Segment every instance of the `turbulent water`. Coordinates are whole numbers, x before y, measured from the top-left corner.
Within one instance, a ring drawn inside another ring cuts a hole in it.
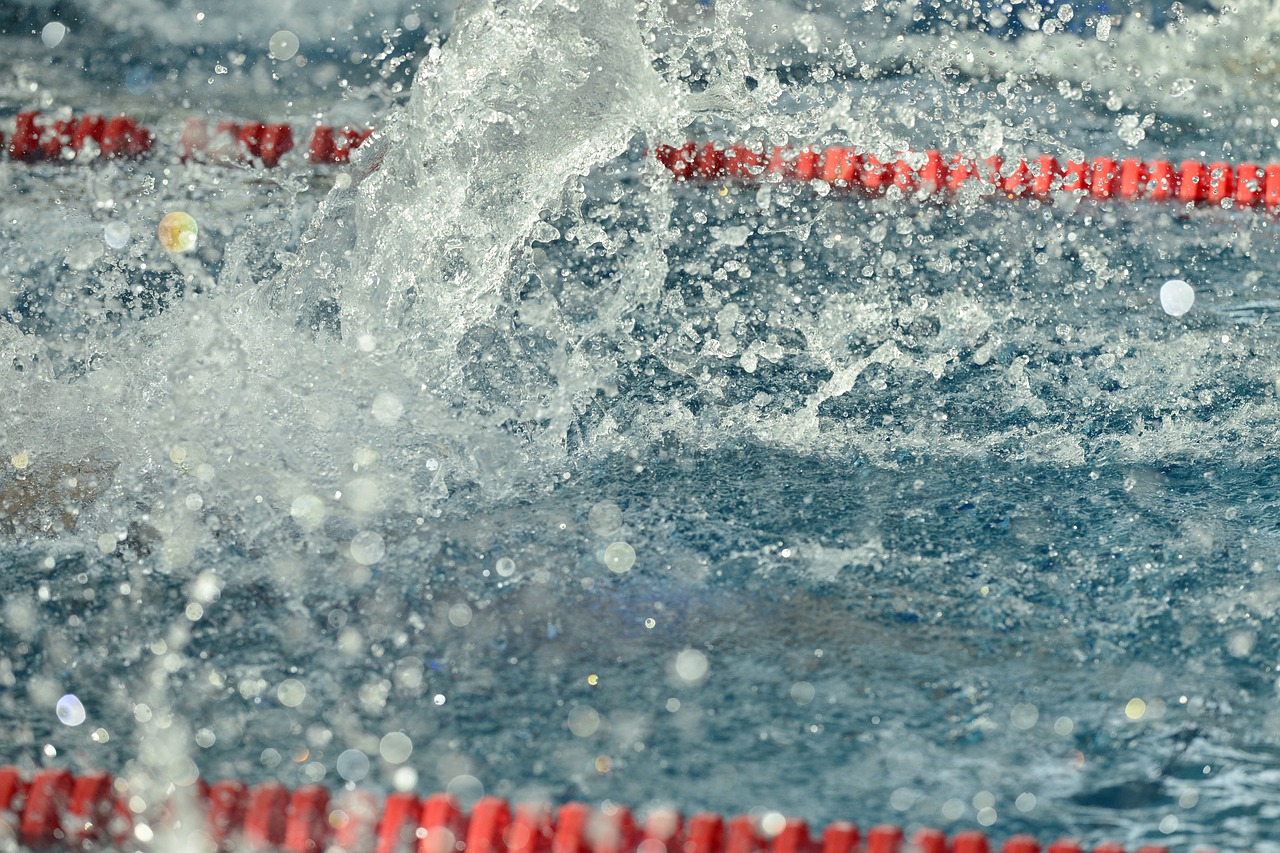
[[[1078,201],[1012,202],[970,188],[953,201],[865,198],[790,183],[675,185],[647,151],[683,138],[965,152],[1270,160],[1280,139],[1269,7],[1026,5],[567,2],[515,0],[438,6],[289,4],[13,4],[1,13],[0,92],[9,108],[129,110],[172,141],[187,114],[379,124],[348,170],[311,172],[296,160],[278,172],[178,163],[172,147],[139,164],[0,165],[0,277],[0,694],[0,761],[120,771],[155,798],[202,775],[510,796],[923,825],[1227,849],[1280,850],[1277,666],[1280,595],[1276,222],[1263,212]],[[181,208],[200,223],[197,251],[170,255],[153,237],[160,217]],[[1179,317],[1165,311],[1159,288],[1174,277],[1191,283],[1196,301]],[[301,43],[296,59],[272,58],[267,45],[284,28]]]

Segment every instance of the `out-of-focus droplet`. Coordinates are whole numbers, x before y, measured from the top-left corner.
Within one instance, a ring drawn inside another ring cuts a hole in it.
[[[449,608],[448,617],[450,623],[457,627],[466,627],[470,622],[472,618],[472,610],[466,603],[456,603]]]
[[[674,670],[676,675],[681,681],[691,684],[699,683],[704,680],[708,672],[709,666],[706,656],[701,652],[695,649],[685,649],[677,654],[674,663]]]
[[[385,545],[381,536],[375,532],[364,531],[357,534],[352,540],[350,546],[351,557],[358,563],[365,565],[371,565],[379,561],[385,555]]]
[[[605,500],[592,505],[588,515],[588,523],[592,531],[602,536],[611,534],[618,530],[622,522],[622,513],[618,504],[610,500]]]
[[[390,425],[396,422],[404,412],[404,405],[396,395],[384,391],[376,396],[371,407],[372,414],[377,421],[385,425]]]
[[[1175,317],[1185,315],[1191,308],[1195,299],[1195,293],[1193,289],[1187,282],[1180,279],[1172,279],[1165,282],[1160,289],[1160,300],[1163,310],[1168,314]]]
[[[601,718],[597,711],[588,706],[577,706],[570,711],[567,721],[567,725],[571,732],[578,737],[583,738],[590,737],[599,729]]]
[[[791,698],[799,705],[806,705],[813,701],[816,691],[811,683],[804,681],[794,683],[790,691]]]
[[[122,249],[128,244],[131,234],[131,230],[128,224],[116,221],[118,222],[111,222],[104,226],[103,232],[104,240],[110,248],[117,249]]]
[[[413,750],[412,740],[405,734],[397,731],[388,733],[381,738],[379,746],[379,754],[386,761],[393,764],[401,764],[409,758]]]
[[[124,82],[125,87],[131,94],[140,95],[145,94],[152,84],[152,72],[148,66],[134,66],[125,73]]]
[[[159,225],[157,233],[161,243],[167,250],[177,253],[191,252],[196,246],[198,238],[198,227],[195,219],[185,212],[179,211],[173,211],[164,216]]]
[[[56,713],[59,721],[68,726],[78,726],[85,722],[86,716],[85,709],[79,698],[72,694],[68,694],[61,697],[56,704]]]
[[[277,689],[277,697],[282,705],[286,707],[298,707],[305,700],[306,694],[305,684],[296,679],[285,679]]]
[[[55,48],[62,42],[68,31],[67,27],[63,24],[57,21],[48,23],[44,26],[41,32],[41,39],[45,46],[49,48]]]
[[[343,779],[349,782],[358,782],[364,779],[370,769],[370,764],[367,754],[357,749],[348,749],[338,756],[335,766],[338,773]]]
[[[284,61],[294,58],[299,48],[299,39],[292,31],[281,30],[274,33],[271,37],[268,44],[270,54],[275,60]]]
[[[618,574],[625,574],[634,566],[636,559],[636,554],[632,546],[625,542],[614,542],[604,549],[603,560],[606,567],[611,571]]]

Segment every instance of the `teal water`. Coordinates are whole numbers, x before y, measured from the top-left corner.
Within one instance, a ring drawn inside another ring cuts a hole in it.
[[[419,53],[413,93],[355,95],[340,110],[400,104],[354,179],[180,165],[2,166],[5,297],[1,487],[23,482],[44,496],[5,510],[0,658],[1,761],[117,770],[159,792],[203,775],[510,796],[923,825],[1226,849],[1274,850],[1276,818],[1277,403],[1275,219],[1255,212],[1076,202],[866,200],[804,186],[675,186],[642,152],[674,134],[898,146],[1267,159],[1275,140],[1263,68],[1242,88],[1219,48],[1238,18],[1145,33],[1131,18],[1112,35],[911,31],[901,42],[837,34],[811,51],[802,37],[809,9],[769,7],[796,40],[767,47],[777,33],[736,5],[665,17],[617,3],[594,10],[481,5]],[[315,101],[339,87],[271,77],[260,47],[218,89],[225,103]],[[169,255],[151,237],[160,214],[187,208],[203,229],[195,254]],[[95,86],[58,60],[50,98],[85,104]],[[187,71],[155,81],[158,99],[197,98],[202,78]],[[1195,304],[1179,317],[1162,307],[1160,285],[1176,277],[1194,288]],[[1150,43],[1185,46],[1190,99]],[[11,32],[28,57],[10,67],[7,92],[42,62],[32,36]],[[123,249],[103,240],[111,222],[131,226]],[[172,67],[212,64],[173,49]]]

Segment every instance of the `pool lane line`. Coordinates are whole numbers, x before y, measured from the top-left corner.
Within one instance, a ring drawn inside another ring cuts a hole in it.
[[[990,195],[1010,199],[1032,198],[1047,202],[1059,194],[1186,205],[1280,209],[1280,164],[1263,165],[1248,163],[1153,160],[1101,157],[1061,162],[1053,154],[1007,162],[998,155],[982,159],[932,150],[902,153],[883,160],[875,154],[839,146],[822,149],[779,146],[764,150],[737,145],[688,142],[681,146],[657,146],[653,155],[679,181],[734,181],[764,183],[774,180],[821,184],[874,197],[895,193],[901,197],[946,197],[960,192],[964,186],[975,186]]]
[[[759,148],[716,142],[689,142],[679,146],[657,145],[649,153],[679,182],[758,184],[788,182],[815,185],[871,197],[947,198],[973,186],[983,195],[1008,199],[1037,199],[1048,203],[1060,195],[1193,206],[1280,210],[1280,164],[1215,161],[1097,157],[1062,161],[1050,154],[1007,161],[998,156],[980,159],[932,150],[900,153],[886,158],[845,146],[823,148],[782,146]],[[319,125],[312,127],[305,151],[296,153],[294,128],[287,123],[223,120],[212,123],[193,117],[185,122],[177,143],[180,161],[274,168],[301,155],[310,165],[341,165],[374,131],[367,127]],[[156,133],[131,117],[91,114],[50,119],[33,110],[18,113],[7,145],[0,131],[0,144],[14,162],[82,163],[102,159],[142,159],[155,151]]]
[[[0,131],[0,145],[11,161],[30,163],[88,163],[97,160],[141,160],[154,153],[157,133],[132,117],[121,115],[109,117],[93,113],[49,119],[37,111],[22,111],[15,116],[13,132],[7,137]],[[225,120],[210,123],[198,118],[187,119],[177,142],[180,160],[225,164],[243,164],[275,169],[295,148],[295,137],[291,124]],[[348,162],[350,152],[371,137],[374,129],[365,127],[317,125],[311,131],[304,157],[312,165],[340,165]]]
[[[65,769],[40,769],[29,780],[17,767],[0,767],[0,843],[10,838],[28,850],[93,850],[112,845],[132,850],[172,831],[200,831],[218,850],[278,850],[307,853],[337,849],[351,853],[589,853],[989,853],[1041,853],[1041,845],[1030,835],[1014,835],[998,847],[981,831],[965,830],[948,837],[937,829],[920,829],[908,839],[899,826],[872,826],[863,837],[856,824],[835,821],[815,837],[806,822],[774,815],[725,818],[702,812],[686,819],[674,811],[656,812],[639,824],[628,809],[610,804],[599,810],[574,801],[554,810],[544,806],[515,806],[495,797],[482,797],[467,814],[452,795],[394,792],[381,799],[365,789],[344,790],[335,795],[321,785],[307,785],[291,790],[276,781],[251,786],[235,779],[209,783],[199,778],[186,788],[189,812],[174,804],[146,804],[124,781],[101,772],[76,775]],[[1088,853],[1078,842],[1062,839],[1043,847],[1044,853]],[[1120,844],[1094,846],[1093,853],[1128,853]],[[1164,847],[1143,846],[1134,853],[1168,853]],[[150,811],[154,826],[139,817]]]

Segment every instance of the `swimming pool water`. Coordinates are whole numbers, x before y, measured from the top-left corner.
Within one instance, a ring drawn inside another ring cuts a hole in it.
[[[865,14],[787,4],[665,10],[608,2],[588,11],[561,4],[471,4],[455,25],[449,8],[370,4],[347,29],[328,5],[296,25],[308,65],[271,60],[265,45],[288,20],[209,10],[211,37],[191,30],[185,3],[143,17],[106,6],[77,12],[115,25],[50,49],[31,28],[60,13],[37,3],[9,13],[3,91],[12,108],[58,104],[137,111],[165,132],[207,109],[308,121],[316,110],[354,121],[390,109],[354,176],[180,165],[173,157],[87,167],[2,163],[3,374],[0,659],[0,761],[111,769],[164,788],[203,775],[492,793],[517,799],[604,801],[963,828],[1265,851],[1276,848],[1277,406],[1275,219],[1261,213],[1076,201],[863,199],[804,186],[676,185],[644,153],[655,142],[687,137],[1017,153],[1047,151],[1267,160],[1275,147],[1273,83],[1258,59],[1242,86],[1229,40],[1266,18],[1251,8],[1147,31],[1132,15],[1104,34],[917,27],[898,37],[869,28]],[[160,28],[171,34],[143,94],[103,77],[94,70]],[[170,255],[151,236],[170,210],[188,210],[201,227],[194,253]],[[1159,286],[1175,277],[1192,284],[1195,304],[1178,318],[1162,309]],[[124,246],[110,245],[104,227],[124,223]]]

